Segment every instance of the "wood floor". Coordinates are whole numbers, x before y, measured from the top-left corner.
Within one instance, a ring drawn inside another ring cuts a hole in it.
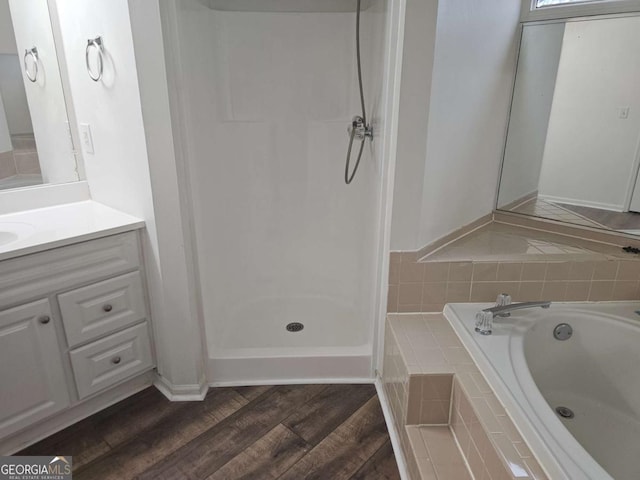
[[[169,402],[154,388],[147,389],[18,453],[24,455],[73,455],[74,480],[174,479],[211,480],[256,479],[312,479],[325,480],[400,479],[388,433],[375,389],[372,385],[296,385],[225,388],[212,388],[203,402]]]

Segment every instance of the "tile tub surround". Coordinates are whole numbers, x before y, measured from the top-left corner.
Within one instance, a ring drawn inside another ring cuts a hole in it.
[[[499,293],[509,293],[514,301],[550,300],[555,301],[587,301],[632,300],[640,298],[640,257],[623,252],[619,246],[601,243],[519,227],[494,224],[482,228],[419,261],[417,252],[391,252],[387,312],[440,312],[446,302],[492,302]]]
[[[496,480],[501,479],[546,479],[546,476],[489,386],[444,316],[440,314],[392,314],[388,316],[385,338],[385,352],[383,372],[383,383],[405,455],[411,479],[444,479],[457,478],[438,471],[438,465],[447,461],[437,455],[449,455],[449,463],[458,464],[448,449],[444,448],[440,452],[427,450],[426,456],[422,447],[415,444],[420,438],[428,446],[423,434],[417,435],[411,421],[428,421],[421,416],[424,404],[430,402],[440,394],[424,388],[426,378],[432,376],[440,379],[447,376],[452,380],[449,394],[450,406],[450,417],[445,425],[452,433],[468,468],[476,479]]]

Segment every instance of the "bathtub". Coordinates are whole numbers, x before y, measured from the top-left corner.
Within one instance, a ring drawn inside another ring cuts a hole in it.
[[[601,303],[554,303],[547,311],[540,308],[513,312],[510,318],[495,319],[492,336],[483,336],[474,332],[475,312],[492,305],[482,304],[450,304],[445,307],[445,314],[494,390],[535,455],[551,479],[640,480],[640,302],[605,302]],[[556,340],[553,329],[560,323],[568,323],[573,329],[573,335],[566,340]],[[557,407],[567,407],[562,412],[565,416],[573,414],[573,418],[565,418],[555,411]]]

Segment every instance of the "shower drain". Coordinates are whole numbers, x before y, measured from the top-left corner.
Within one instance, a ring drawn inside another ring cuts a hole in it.
[[[570,419],[574,418],[574,413],[570,408],[562,406],[559,406],[555,408],[555,410],[559,416],[563,418]]]
[[[297,322],[293,322],[286,325],[286,330],[290,332],[298,332],[304,329],[304,325],[301,323]]]

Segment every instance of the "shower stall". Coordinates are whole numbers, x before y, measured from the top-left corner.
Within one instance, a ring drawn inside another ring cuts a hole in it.
[[[347,130],[361,110],[356,57],[356,30],[357,0],[179,0],[165,14],[173,63],[167,66],[177,87],[182,130],[186,195],[190,202],[208,363],[209,381],[215,384],[330,379],[371,379],[377,329],[384,303],[380,298],[384,279],[385,223],[390,172],[389,153],[394,136],[391,126],[393,86],[392,12],[398,0],[361,0],[360,27],[362,77],[368,122],[374,139],[365,138],[361,163],[351,185],[345,185],[345,156],[350,138]],[[361,143],[356,139],[352,166]]]

